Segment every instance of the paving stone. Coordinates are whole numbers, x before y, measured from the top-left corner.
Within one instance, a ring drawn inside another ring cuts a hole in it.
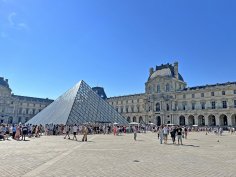
[[[179,176],[197,176],[202,177],[207,176],[229,176],[236,177],[236,135],[231,135],[227,133],[220,137],[213,134],[206,135],[201,133],[189,133],[189,139],[184,140],[184,145],[173,145],[170,140],[167,145],[159,143],[156,134],[152,133],[142,134],[138,134],[138,141],[134,141],[132,134],[120,136],[106,135],[89,135],[89,142],[74,141],[70,140],[65,140],[60,136],[52,136],[29,139],[31,141],[0,141],[0,177],[38,176],[49,177],[55,176],[82,177],[127,177],[134,177]]]

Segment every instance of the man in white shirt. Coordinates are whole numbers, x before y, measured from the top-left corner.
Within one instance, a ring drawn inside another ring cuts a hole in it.
[[[77,142],[77,138],[76,135],[78,130],[78,126],[75,124],[73,127],[73,136],[74,134],[73,139],[74,141],[74,137],[75,138]]]
[[[167,144],[168,134],[168,128],[165,124],[165,128],[164,126],[163,130],[164,144]]]

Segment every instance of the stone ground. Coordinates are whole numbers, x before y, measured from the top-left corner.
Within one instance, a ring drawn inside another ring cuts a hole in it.
[[[211,134],[206,136],[204,133],[189,133],[189,140],[184,140],[184,145],[180,146],[171,144],[164,145],[160,145],[156,135],[152,133],[138,134],[138,141],[134,142],[132,134],[128,135],[114,137],[113,135],[90,135],[88,143],[65,140],[61,136],[55,137],[55,136],[30,139],[30,141],[0,141],[0,177],[17,177],[21,176],[26,177],[40,176],[45,177],[57,176],[82,177],[134,177],[139,177],[189,176],[202,176],[200,177],[209,176],[229,176],[236,177],[236,135],[231,135],[227,133],[220,137]]]

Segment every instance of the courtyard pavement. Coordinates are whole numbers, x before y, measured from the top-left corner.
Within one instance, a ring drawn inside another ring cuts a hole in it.
[[[188,139],[184,141],[184,146],[172,145],[170,139],[167,145],[160,144],[155,133],[148,133],[146,134],[139,134],[136,143],[133,139],[133,134],[113,137],[113,135],[92,135],[88,136],[88,142],[78,142],[70,140],[65,140],[60,136],[53,136],[29,139],[29,141],[0,141],[0,177],[32,177],[36,176],[49,177],[53,176],[58,177],[62,176],[75,177],[143,177],[186,176],[190,177],[195,176],[215,176],[229,176],[236,177],[236,135],[231,135],[227,133],[220,137],[212,134],[206,135],[203,133],[190,133]],[[81,134],[79,137],[81,141]]]

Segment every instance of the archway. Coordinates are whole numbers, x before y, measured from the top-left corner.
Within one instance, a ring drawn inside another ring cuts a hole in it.
[[[233,114],[231,117],[232,126],[236,126],[236,114]]]
[[[129,116],[127,119],[127,121],[130,123],[131,120]]]
[[[188,125],[194,125],[195,123],[194,117],[195,116],[191,115],[188,117]]]
[[[184,116],[180,116],[179,119],[179,125],[183,126],[184,124],[185,126],[185,117]]]
[[[136,117],[133,117],[133,122],[136,122],[137,121]]]
[[[220,121],[220,126],[227,126],[228,124],[227,116],[225,114],[221,114],[223,115],[220,115],[219,119],[220,119],[219,123]]]
[[[161,117],[159,116],[156,117],[156,122],[157,126],[160,126],[161,124]]]
[[[203,115],[199,115],[198,118],[198,124],[201,126],[205,126],[205,117]]]
[[[211,126],[216,126],[216,120],[214,115],[209,115],[208,118],[208,125]]]

